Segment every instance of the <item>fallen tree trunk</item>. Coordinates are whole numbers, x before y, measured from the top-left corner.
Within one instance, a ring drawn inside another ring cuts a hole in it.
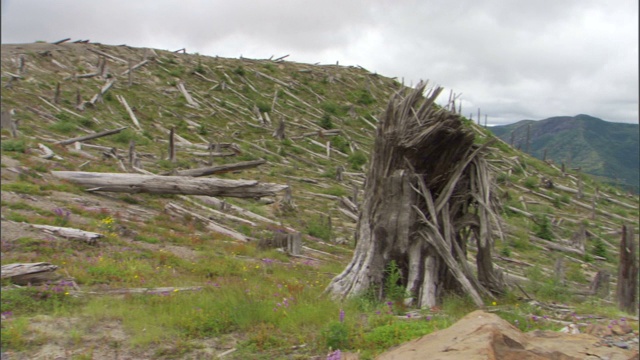
[[[128,127],[121,127],[119,128],[110,130],[106,130],[98,133],[88,135],[60,141],[56,142],[56,144],[62,145],[66,145],[71,144],[77,142],[81,142],[102,137],[118,133],[122,131]]]
[[[233,180],[176,176],[147,175],[137,174],[111,173],[102,173],[71,171],[52,171],[52,176],[83,186],[89,191],[121,192],[128,193],[174,194],[191,195],[201,195],[246,198],[257,198],[267,196],[273,196],[280,191],[284,190],[289,186],[271,183],[263,183],[253,180]]]
[[[239,163],[222,165],[195,169],[181,170],[170,173],[166,173],[166,175],[185,176],[194,177],[198,177],[222,173],[246,169],[253,168],[266,163],[266,160],[260,159],[256,160],[241,162]]]
[[[2,279],[9,278],[14,284],[21,285],[25,285],[30,284],[35,285],[55,280],[57,277],[53,272],[58,269],[58,266],[45,262],[41,262],[37,263],[21,263],[4,265],[1,267],[0,276]]]
[[[103,237],[104,235],[97,233],[82,230],[73,228],[61,227],[45,225],[31,224],[31,226],[35,228],[40,229],[47,233],[60,236],[69,239],[81,240],[89,244],[94,245],[98,239]]]

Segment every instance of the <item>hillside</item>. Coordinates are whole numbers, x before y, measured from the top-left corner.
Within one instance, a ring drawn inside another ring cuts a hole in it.
[[[572,117],[566,116],[553,117],[538,121],[524,120],[509,125],[490,127],[491,131],[505,141],[510,143],[513,139],[513,145],[524,151],[527,147],[527,128],[530,124],[530,135],[529,154],[543,160],[546,151],[547,159],[552,160],[557,164],[563,163],[573,168],[580,168],[584,172],[598,177],[607,183],[618,184],[637,193],[640,182],[640,131],[638,124],[613,123],[583,114]]]
[[[210,358],[222,354],[227,359],[324,359],[331,350],[342,349],[368,359],[395,345],[448,326],[474,308],[467,299],[451,295],[436,309],[413,309],[401,303],[372,301],[367,295],[338,304],[322,294],[330,280],[342,270],[352,256],[358,210],[377,121],[392,94],[405,88],[401,83],[359,67],[301,64],[278,59],[230,59],[124,46],[66,42],[2,45],[2,220],[1,265],[42,262],[54,264],[60,277],[49,285],[27,286],[2,279],[2,350],[17,358],[42,359],[59,356],[78,359],[135,358]],[[487,307],[521,329],[557,329],[575,313],[591,322],[606,322],[625,315],[637,330],[635,314],[623,314],[613,307],[621,226],[626,223],[638,234],[639,198],[576,171],[561,172],[558,166],[528,156],[497,139],[490,146],[489,164],[503,204],[504,239],[496,242],[495,261],[511,281],[522,285],[502,298],[487,301]],[[246,180],[285,185],[288,189],[260,199],[144,193],[133,187],[131,192],[109,192],[86,188],[55,176],[60,171],[171,175],[214,166],[227,169],[199,179]],[[584,294],[600,269],[611,273],[611,288],[603,298]],[[71,239],[36,225],[72,228],[101,235],[94,242]],[[282,251],[282,235],[301,233],[300,248]],[[490,132],[467,121],[482,144],[495,138]],[[111,135],[62,144],[66,140],[108,130],[116,131]],[[532,315],[549,317],[549,321],[532,322]],[[244,167],[224,168],[242,162]]]

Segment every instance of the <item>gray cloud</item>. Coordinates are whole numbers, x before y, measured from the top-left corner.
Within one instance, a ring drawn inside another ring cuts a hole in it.
[[[523,0],[455,1],[382,0],[272,1],[263,0],[213,1],[196,0],[178,1],[134,1],[112,0],[103,2],[72,0],[45,1],[25,0],[2,0],[2,42],[52,41],[67,37],[106,43],[172,49],[186,47],[188,51],[209,55],[264,58],[289,54],[292,61],[359,65],[386,76],[403,78],[408,85],[424,78],[462,94],[463,113],[475,113],[479,106],[492,123],[511,122],[526,118],[539,119],[551,116],[585,113],[613,121],[638,123],[638,2],[634,0],[619,0],[604,2],[596,0],[538,1]]]

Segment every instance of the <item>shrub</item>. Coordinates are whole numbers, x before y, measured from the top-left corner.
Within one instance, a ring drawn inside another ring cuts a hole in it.
[[[362,166],[368,161],[366,154],[363,152],[358,150],[349,156],[347,160],[353,170],[361,170]]]
[[[245,76],[246,73],[243,67],[241,65],[237,67],[232,71],[236,74],[240,76]]]
[[[593,255],[598,256],[605,258],[607,258],[608,257],[605,243],[600,239],[596,238],[592,251],[591,251]]]
[[[0,142],[2,151],[7,151],[25,153],[27,148],[26,142],[24,140],[20,139],[21,140],[14,139],[10,139],[8,140],[4,140]]]
[[[319,126],[326,130],[333,129],[334,127],[334,125],[329,114],[325,114],[321,119],[319,122]]]
[[[267,113],[271,112],[272,109],[270,104],[266,102],[260,101],[259,100],[256,104],[256,105],[261,113]]]
[[[526,177],[524,181],[524,186],[529,189],[535,189],[538,185],[538,179],[535,177]]]
[[[554,237],[552,231],[551,227],[551,223],[548,217],[544,215],[538,217],[536,224],[535,235],[542,239],[549,240],[553,240]]]
[[[317,219],[313,219],[307,224],[306,231],[309,235],[322,239],[326,241],[330,240],[331,236],[331,230],[328,225],[323,222],[321,218]]]

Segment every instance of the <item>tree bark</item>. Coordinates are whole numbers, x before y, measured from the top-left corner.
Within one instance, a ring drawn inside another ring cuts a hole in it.
[[[267,196],[273,196],[277,193],[288,188],[289,186],[271,183],[262,183],[252,180],[234,180],[203,178],[194,178],[178,176],[169,176],[114,173],[102,173],[67,171],[53,171],[52,176],[81,185],[91,191],[99,191],[133,193],[175,194],[219,196],[246,198],[257,198]]]
[[[633,227],[625,224],[622,228],[622,237],[620,245],[620,259],[619,264],[616,294],[619,308],[631,314],[636,314],[638,310],[637,296],[638,282],[638,268],[637,253],[634,238]]]
[[[403,286],[411,296],[409,302],[421,307],[436,305],[447,292],[467,293],[478,307],[484,306],[482,297],[502,292],[505,285],[501,274],[492,264],[493,229],[500,224],[496,211],[498,207],[483,154],[488,144],[481,146],[474,145],[473,131],[461,121],[460,116],[433,106],[441,88],[430,91],[426,99],[421,96],[427,85],[420,83],[411,93],[397,94],[390,101],[385,113],[378,123],[376,138],[370,161],[357,227],[355,252],[351,261],[343,272],[334,278],[327,288],[327,292],[338,298],[354,296],[370,291],[380,299],[386,296],[387,269],[393,260],[402,274],[401,283],[393,285]],[[467,264],[467,241],[472,237],[476,240],[478,251],[476,259],[477,278]]]

